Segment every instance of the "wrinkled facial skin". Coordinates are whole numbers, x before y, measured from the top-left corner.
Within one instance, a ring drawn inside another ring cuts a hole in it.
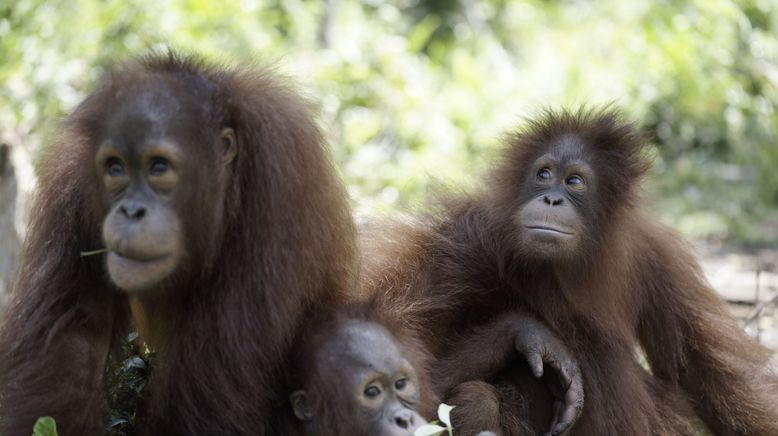
[[[334,384],[314,383],[318,387],[332,387],[342,393],[332,392],[297,391],[290,397],[295,413],[300,420],[311,422],[305,434],[316,435],[350,435],[409,436],[426,421],[416,412],[420,399],[418,380],[415,370],[404,357],[395,340],[385,328],[377,324],[359,321],[354,321],[342,326],[333,338],[322,346],[317,354],[317,376],[331,378],[339,382]],[[330,401],[317,401],[316,403],[339,409],[344,420],[338,429],[317,428],[315,419],[328,411],[307,409],[307,403],[311,403],[314,396],[326,399],[340,398],[340,402],[348,404],[334,404]]]
[[[199,142],[204,150],[218,148],[202,138],[196,138],[190,131],[202,123],[196,116],[197,112],[182,110],[188,102],[178,100],[172,96],[150,90],[120,102],[113,114],[108,114],[103,138],[99,141],[95,155],[95,168],[102,190],[107,213],[103,222],[102,234],[108,253],[106,258],[108,274],[115,285],[124,291],[134,293],[162,288],[187,261],[186,231],[184,219],[190,219],[183,205],[200,204],[204,212],[210,210],[204,206],[214,197],[205,189],[198,193],[198,183],[210,177],[208,168],[197,164],[208,158],[197,154],[205,151],[194,148],[191,142]],[[214,134],[213,142],[220,140],[234,146],[234,134],[230,128]]]
[[[113,282],[120,288],[129,292],[141,291],[154,287],[172,274],[180,263],[185,254],[181,224],[171,202],[179,183],[178,173],[182,152],[179,145],[169,140],[155,139],[130,148],[123,149],[108,141],[101,146],[96,158],[98,168],[103,170],[103,185],[112,198],[110,210],[103,224],[103,239],[108,249],[107,264],[109,274]]]
[[[585,154],[584,144],[575,136],[565,135],[549,148],[546,153],[537,158],[529,170],[523,191],[522,204],[514,217],[519,239],[519,243],[523,250],[541,259],[552,260],[569,256],[579,251],[586,228],[586,219],[593,205],[592,199],[596,181],[594,172]]]

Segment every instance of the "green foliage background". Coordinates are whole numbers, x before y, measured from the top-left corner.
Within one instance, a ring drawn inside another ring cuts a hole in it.
[[[114,61],[168,45],[232,62],[260,59],[279,63],[279,68],[299,81],[320,107],[321,120],[359,213],[412,208],[423,198],[433,176],[447,183],[468,184],[485,169],[502,133],[546,106],[616,102],[655,136],[656,165],[649,184],[657,212],[672,225],[695,237],[763,245],[778,242],[778,3],[774,0],[635,0],[541,0],[517,1],[372,0],[361,2],[342,0],[245,0],[237,2],[194,0],[145,1],[133,0],[0,0],[0,141],[38,150],[55,129],[59,118],[77,104],[104,69]]]

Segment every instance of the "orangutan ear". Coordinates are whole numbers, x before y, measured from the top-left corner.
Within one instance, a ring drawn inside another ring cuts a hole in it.
[[[223,164],[226,166],[230,164],[238,154],[238,145],[237,138],[233,129],[231,128],[226,128],[222,130],[220,137],[222,145],[223,143],[222,158]]]
[[[313,412],[309,406],[308,402],[307,393],[303,390],[297,390],[290,395],[290,401],[296,417],[302,421],[311,421],[313,418]]]

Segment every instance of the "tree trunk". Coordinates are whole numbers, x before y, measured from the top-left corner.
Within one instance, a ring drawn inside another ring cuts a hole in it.
[[[0,144],[0,312],[4,308],[11,285],[16,264],[20,244],[14,223],[16,209],[17,189],[17,182],[14,169],[10,157],[10,147],[4,144]]]

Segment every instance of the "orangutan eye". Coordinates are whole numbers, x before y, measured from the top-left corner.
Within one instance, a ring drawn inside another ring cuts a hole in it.
[[[395,381],[395,388],[398,390],[402,390],[407,386],[408,380],[404,378],[403,378]]]
[[[580,185],[584,184],[584,179],[577,175],[572,175],[574,176],[571,176],[566,179],[566,183],[569,185]]]
[[[369,398],[374,398],[380,395],[381,391],[377,386],[371,385],[366,388],[364,392],[364,395]]]
[[[107,170],[107,174],[112,177],[118,177],[124,175],[124,168],[120,160],[115,158],[111,158],[106,162]]]
[[[548,180],[552,178],[552,174],[550,170],[547,168],[543,168],[537,173],[537,177],[542,180]]]
[[[169,163],[163,159],[158,158],[154,159],[149,170],[151,175],[159,176],[163,174],[168,171],[169,167]]]

